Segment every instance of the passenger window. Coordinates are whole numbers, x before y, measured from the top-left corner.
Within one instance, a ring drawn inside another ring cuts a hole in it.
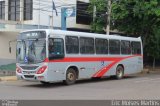
[[[133,41],[132,43],[131,41],[132,50],[132,54],[141,54],[141,44],[142,43],[138,42]]]
[[[118,40],[109,40],[109,53],[112,54],[120,54],[120,41]]]
[[[95,41],[96,50],[96,54],[108,54],[108,40],[106,39],[101,39],[97,38]]]
[[[94,54],[94,39],[93,38],[81,37],[80,40],[80,52],[83,54]]]
[[[70,36],[66,36],[65,40],[66,46],[66,53],[71,54],[78,54],[79,52],[79,41],[78,37]]]
[[[121,43],[121,54],[127,54],[125,55],[130,54],[131,54],[131,48],[130,41],[128,41],[122,40]]]

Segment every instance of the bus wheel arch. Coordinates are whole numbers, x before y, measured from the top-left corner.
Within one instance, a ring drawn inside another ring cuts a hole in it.
[[[116,68],[116,79],[122,79],[124,75],[124,70],[125,72],[124,65],[122,64],[118,64]]]
[[[78,68],[75,66],[72,66],[68,67],[68,68],[66,72],[66,78],[63,82],[67,85],[70,85],[75,83],[76,81],[77,78],[78,80],[79,73]]]

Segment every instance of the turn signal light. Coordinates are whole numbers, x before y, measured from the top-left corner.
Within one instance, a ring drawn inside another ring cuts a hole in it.
[[[21,69],[17,66],[16,67],[16,72],[21,73],[22,73]]]
[[[40,74],[44,73],[47,68],[47,66],[42,66],[37,72],[36,74]]]

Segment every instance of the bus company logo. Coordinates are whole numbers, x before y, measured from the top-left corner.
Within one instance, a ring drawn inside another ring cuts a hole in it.
[[[27,63],[28,63],[28,59],[25,55],[24,62]]]
[[[2,102],[2,105],[0,106],[18,106],[18,101],[12,100],[2,100],[1,104]]]
[[[101,66],[104,66],[104,61],[101,61]]]

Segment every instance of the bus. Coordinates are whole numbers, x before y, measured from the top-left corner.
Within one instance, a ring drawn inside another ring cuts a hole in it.
[[[136,38],[132,37],[125,37],[117,35],[107,35],[91,33],[79,32],[58,30],[46,29],[38,29],[34,30],[25,31],[20,33],[17,38],[16,57],[16,75],[18,79],[32,81],[38,81],[44,84],[61,81],[65,82],[65,84],[69,85],[74,84],[77,80],[81,79],[96,78],[102,78],[108,76],[114,76],[118,79],[120,79],[127,75],[141,72],[143,68],[143,53],[141,37]]]

